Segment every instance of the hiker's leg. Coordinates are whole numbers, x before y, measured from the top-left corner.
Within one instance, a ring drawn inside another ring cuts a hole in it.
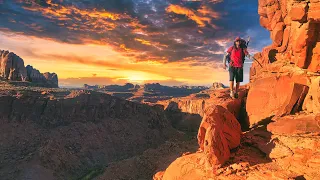
[[[230,66],[229,67],[229,75],[230,87],[230,91],[233,92],[234,90],[234,84],[235,74],[234,67]]]
[[[236,75],[237,73],[236,82],[236,93],[238,93],[239,92],[240,82],[243,82],[243,68],[239,68],[238,67],[237,71]]]
[[[234,81],[230,81],[230,91],[234,91]]]
[[[236,88],[235,93],[238,93],[239,91],[240,82],[236,82]]]

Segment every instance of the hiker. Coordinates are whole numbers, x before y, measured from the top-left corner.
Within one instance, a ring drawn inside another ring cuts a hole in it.
[[[229,48],[226,53],[223,59],[223,68],[226,69],[227,67],[226,63],[229,62],[229,70],[230,90],[230,97],[234,98],[238,98],[238,94],[240,83],[241,82],[243,82],[243,67],[244,61],[246,56],[250,58],[250,55],[247,50],[247,42],[239,37],[237,37],[234,41],[234,45]],[[234,88],[234,80],[236,80],[236,87],[234,91]]]

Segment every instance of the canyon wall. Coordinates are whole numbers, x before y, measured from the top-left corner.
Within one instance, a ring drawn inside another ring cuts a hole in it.
[[[261,63],[254,62],[249,74],[252,81],[257,74],[261,73],[261,69],[266,65],[277,61],[281,61],[295,65],[300,68],[305,69],[309,72],[320,72],[320,38],[319,34],[320,30],[320,0],[259,0],[258,12],[260,16],[260,24],[262,26],[270,31],[270,36],[273,43],[269,46],[265,47],[262,52],[255,55],[255,58]]]

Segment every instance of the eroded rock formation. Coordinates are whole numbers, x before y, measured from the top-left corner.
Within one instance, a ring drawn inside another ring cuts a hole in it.
[[[58,87],[58,78],[57,74],[53,73],[45,72],[47,73],[40,73],[40,71],[34,68],[33,67],[33,66],[28,65],[26,66],[27,72],[28,81],[39,84],[40,86],[51,87]]]
[[[50,87],[58,87],[58,78],[57,74],[53,73],[45,72],[47,73],[40,73],[40,71],[36,69],[29,65],[28,64],[25,68],[24,63],[24,61],[20,57],[13,53],[8,51],[0,51],[0,76],[3,80],[27,82],[31,82],[35,85],[37,86]]]
[[[18,56],[13,53],[8,51],[4,51],[0,50],[0,77],[4,78],[5,80],[20,81],[26,81],[27,79],[27,71],[24,65],[24,61]]]
[[[273,44],[264,48],[262,52],[255,55],[255,57],[263,66],[276,61],[284,61],[290,63],[292,63],[301,68],[306,69],[311,72],[320,72],[320,35],[319,37],[320,29],[320,2],[317,0],[263,0],[259,0],[259,5],[258,12],[260,16],[260,24],[270,31]],[[252,67],[250,73],[252,78],[261,72],[261,66],[255,62]]]

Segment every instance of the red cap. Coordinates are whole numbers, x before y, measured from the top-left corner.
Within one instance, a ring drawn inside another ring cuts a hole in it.
[[[241,38],[240,37],[236,37],[235,41],[234,39],[235,42],[241,40]]]

